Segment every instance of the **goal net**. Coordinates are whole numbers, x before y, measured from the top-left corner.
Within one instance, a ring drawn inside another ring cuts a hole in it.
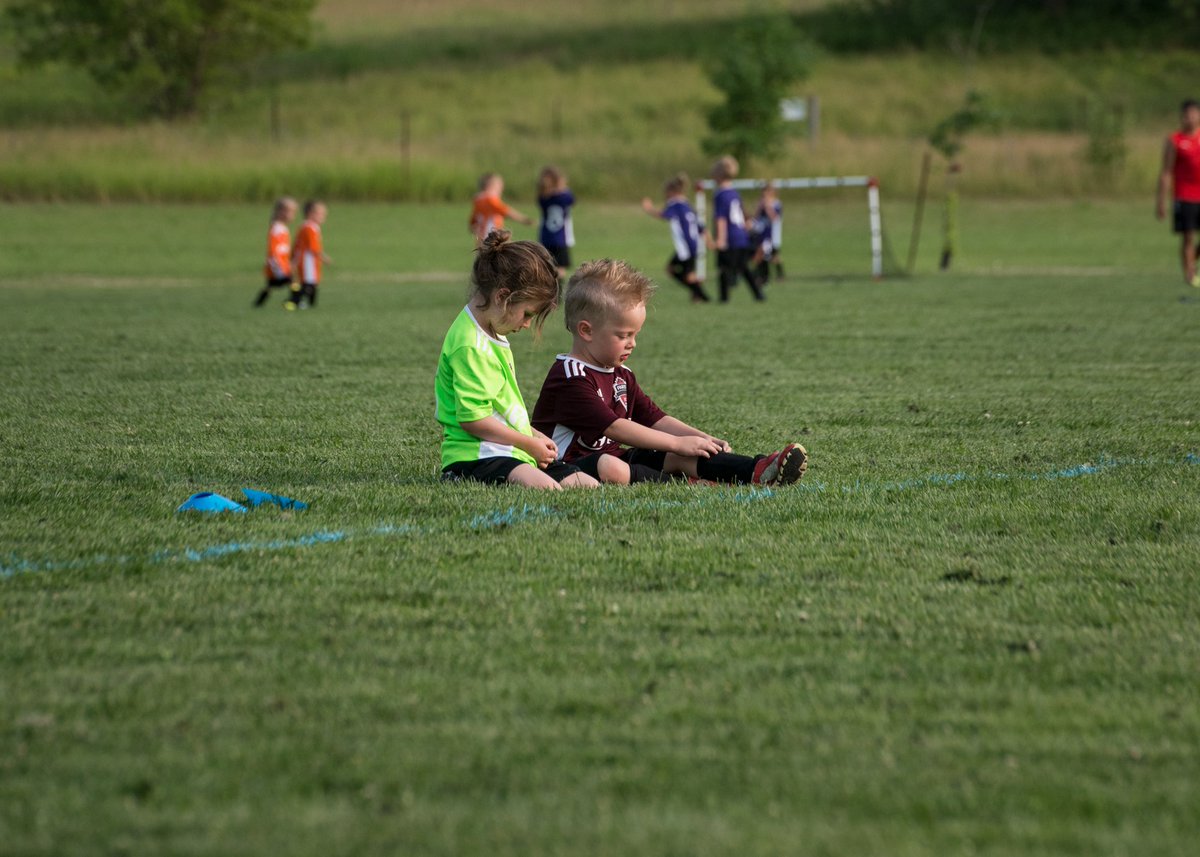
[[[866,176],[830,176],[765,179],[737,179],[730,182],[733,188],[742,191],[758,191],[770,184],[777,190],[785,203],[783,217],[784,227],[781,257],[786,257],[789,269],[798,273],[849,273],[855,270],[868,271],[876,279],[901,272],[892,257],[884,234],[879,184],[874,178]],[[710,195],[716,186],[712,179],[697,182],[695,202],[697,218],[701,223],[707,223]],[[845,195],[829,192],[855,187],[865,191],[866,210],[846,204],[848,200],[836,198]],[[743,205],[746,218],[752,217],[758,206],[758,199],[744,198]],[[697,269],[702,279],[706,273],[707,258],[703,254],[698,261]],[[803,200],[783,192],[810,191]]]

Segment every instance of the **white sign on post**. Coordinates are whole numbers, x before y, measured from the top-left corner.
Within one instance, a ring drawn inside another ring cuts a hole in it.
[[[805,121],[808,117],[808,98],[786,98],[780,100],[780,110],[783,121],[794,122]]]

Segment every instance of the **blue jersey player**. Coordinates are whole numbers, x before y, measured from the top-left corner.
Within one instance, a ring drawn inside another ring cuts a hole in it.
[[[690,291],[692,303],[708,302],[709,298],[703,288],[696,270],[698,257],[702,250],[700,237],[703,229],[686,197],[686,191],[690,184],[687,174],[679,173],[664,184],[665,204],[660,211],[648,197],[642,200],[643,209],[651,216],[664,220],[669,224],[675,252],[667,264],[667,273]]]
[[[782,265],[779,259],[779,251],[782,235],[782,204],[773,185],[768,184],[763,189],[751,227],[752,267],[761,285],[765,285],[769,281],[771,263],[774,261],[778,278],[782,279],[783,274]]]
[[[575,202],[574,196],[568,187],[565,173],[553,166],[545,166],[539,175],[538,184],[538,200],[542,216],[539,236],[540,242],[551,254],[557,264],[560,279],[565,277],[567,269],[571,267],[570,248],[575,245],[571,209]]]
[[[753,252],[740,196],[732,186],[732,182],[738,173],[738,161],[731,156],[724,156],[716,161],[711,174],[718,188],[714,198],[714,225],[713,229],[719,274],[720,300],[723,304],[728,301],[729,292],[736,284],[739,276],[745,279],[757,301],[765,300],[759,280],[750,270],[749,263]]]

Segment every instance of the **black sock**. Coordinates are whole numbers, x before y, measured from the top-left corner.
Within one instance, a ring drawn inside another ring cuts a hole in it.
[[[260,307],[265,303],[269,296],[269,287],[265,287],[260,291],[254,304],[255,307]]]
[[[696,468],[698,477],[712,481],[731,483],[752,483],[755,465],[763,456],[750,457],[731,453],[719,453],[709,458],[698,458]]]
[[[708,302],[709,298],[699,283],[690,281],[684,276],[677,275],[673,273],[672,276],[683,286],[688,289],[693,297],[704,302]]]
[[[649,466],[640,464],[632,464],[630,467],[630,484],[646,482],[666,482],[671,481],[671,476],[661,471]]]

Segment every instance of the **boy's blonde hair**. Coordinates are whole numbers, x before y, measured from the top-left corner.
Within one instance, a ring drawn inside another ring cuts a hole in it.
[[[736,178],[739,172],[739,164],[736,158],[730,155],[726,155],[718,159],[712,166],[711,173],[712,178],[718,181],[722,181]]]
[[[478,181],[478,188],[481,192],[486,190],[493,180],[501,178],[500,174],[493,172],[489,172],[482,174]]]
[[[568,281],[564,303],[566,328],[574,335],[579,322],[585,320],[598,324],[605,322],[619,311],[647,302],[656,289],[655,284],[647,277],[624,261],[604,259],[583,263]]]

